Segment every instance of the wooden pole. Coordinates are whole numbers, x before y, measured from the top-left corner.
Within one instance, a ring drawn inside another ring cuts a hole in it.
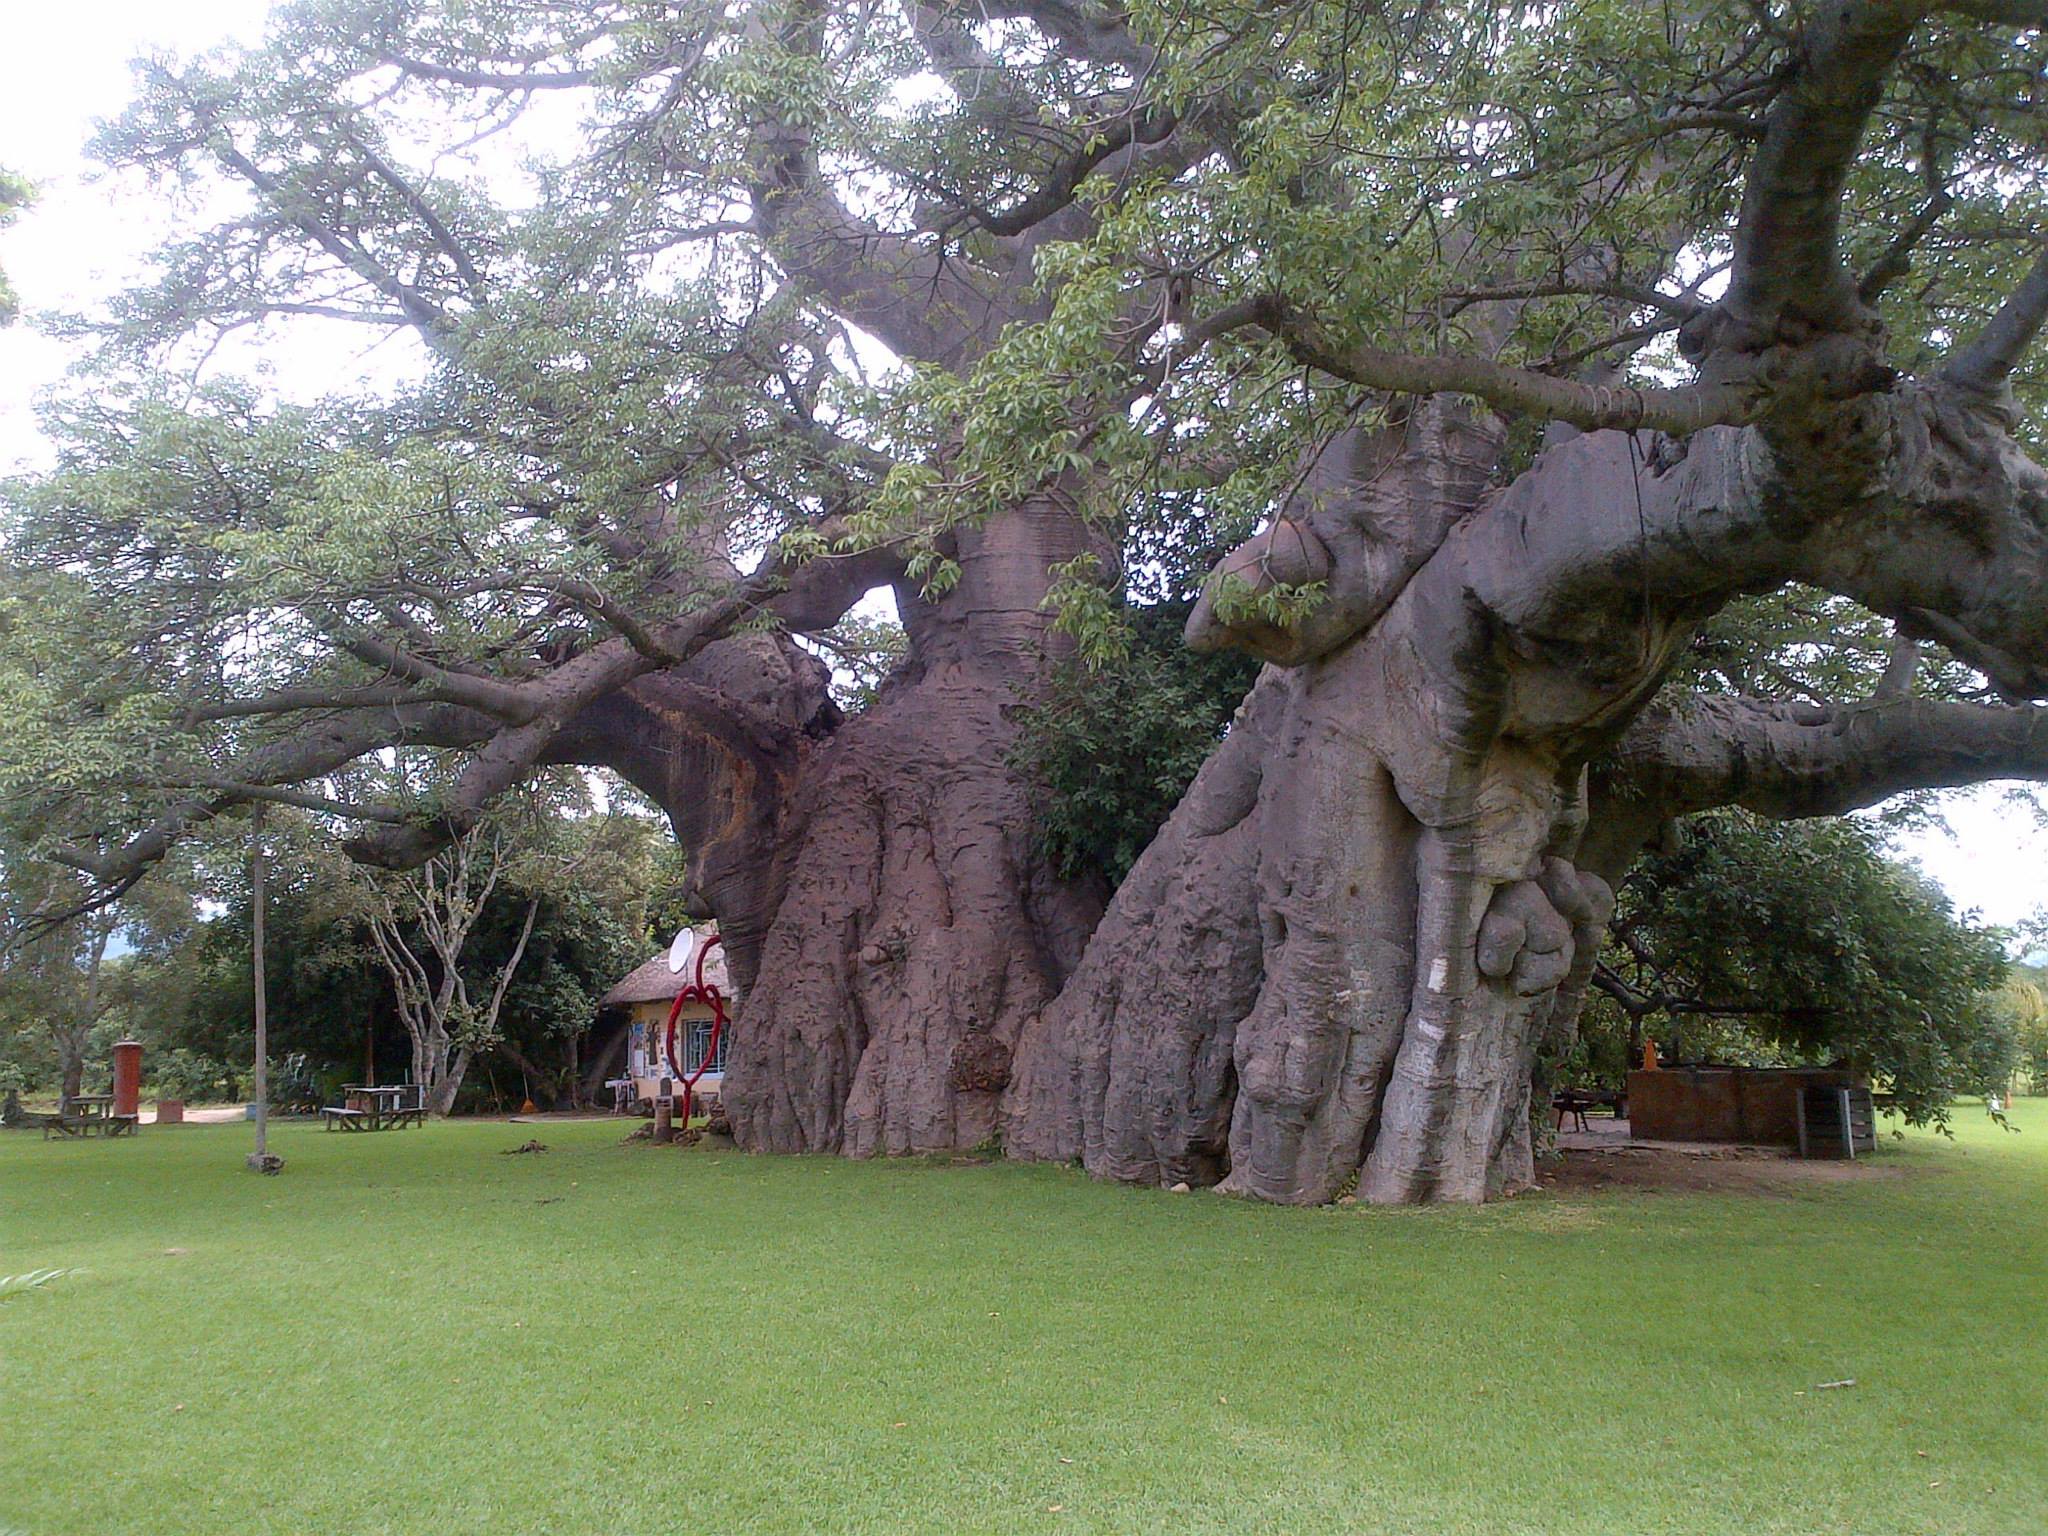
[[[255,1106],[255,1147],[249,1163],[268,1172],[267,1125],[267,1024],[265,918],[265,856],[263,846],[263,804],[257,801],[252,813],[252,958],[255,1054],[253,1078],[253,1099]]]

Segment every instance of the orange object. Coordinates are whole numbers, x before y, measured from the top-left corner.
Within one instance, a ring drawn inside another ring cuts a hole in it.
[[[139,1112],[139,1094],[141,1078],[142,1043],[132,1040],[115,1042],[111,1050],[113,1064],[112,1111],[115,1116],[136,1116]]]
[[[529,1098],[522,1103],[521,1113],[530,1115],[537,1112],[537,1105]]]
[[[1654,1039],[1645,1038],[1643,1048],[1642,1069],[1646,1071],[1654,1071],[1659,1070],[1659,1063]]]

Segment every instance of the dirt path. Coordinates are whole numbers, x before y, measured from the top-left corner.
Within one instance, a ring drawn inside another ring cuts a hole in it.
[[[184,1122],[196,1124],[218,1124],[246,1119],[246,1106],[239,1104],[189,1107],[184,1111]],[[139,1123],[145,1125],[156,1124],[156,1109],[151,1105],[140,1110]]]
[[[1779,1147],[1713,1143],[1645,1142],[1633,1139],[1628,1120],[1594,1116],[1581,1128],[1560,1131],[1556,1142],[1562,1159],[1538,1166],[1538,1182],[1546,1189],[1562,1193],[1615,1189],[1634,1189],[1685,1193],[1716,1192],[1764,1194],[1793,1192],[1801,1188],[1898,1177],[1905,1171],[1899,1164],[1859,1159],[1853,1162],[1829,1159],[1803,1160]]]
[[[1804,1188],[1902,1177],[1907,1170],[1898,1163],[1859,1159],[1853,1162],[1829,1159],[1802,1160],[1772,1147],[1660,1147],[1637,1143],[1607,1147],[1564,1147],[1561,1161],[1538,1167],[1539,1184],[1549,1192],[1572,1193],[1620,1189],[1683,1193],[1790,1194]]]

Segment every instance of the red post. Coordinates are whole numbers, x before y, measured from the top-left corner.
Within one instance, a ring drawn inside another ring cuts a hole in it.
[[[113,1069],[113,1113],[118,1116],[134,1116],[138,1114],[143,1046],[138,1040],[123,1040],[114,1044],[111,1050]]]

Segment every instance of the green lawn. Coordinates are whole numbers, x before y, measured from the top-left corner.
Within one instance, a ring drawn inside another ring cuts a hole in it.
[[[83,1271],[0,1300],[0,1531],[357,1532],[1315,1532],[2028,1533],[2048,1526],[2048,1101],[2023,1101],[2011,1136],[1965,1109],[1955,1145],[1919,1136],[1884,1158],[1906,1175],[1781,1197],[1587,1195],[1456,1211],[1295,1210],[1103,1185],[1061,1169],[771,1159],[621,1146],[616,1125],[545,1125],[546,1156],[497,1156],[533,1129],[471,1122],[368,1138],[286,1126],[273,1139],[290,1164],[275,1180],[245,1172],[246,1126],[169,1128],[106,1144],[0,1136],[0,1274],[72,1266]]]

